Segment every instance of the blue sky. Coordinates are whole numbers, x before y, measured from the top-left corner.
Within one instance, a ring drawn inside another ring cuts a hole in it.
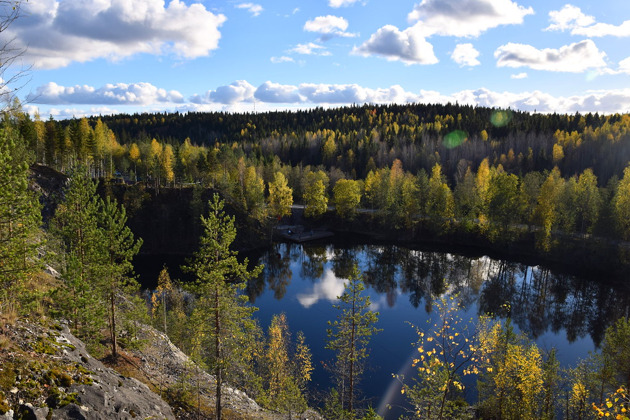
[[[22,6],[21,16],[1,36],[14,39],[13,46],[26,48],[23,64],[32,66],[28,83],[19,92],[27,110],[56,118],[100,114],[187,110],[245,112],[339,106],[364,103],[453,102],[544,112],[630,112],[630,3],[626,0],[575,1],[491,0],[268,0],[222,1],[200,0],[30,0]]]

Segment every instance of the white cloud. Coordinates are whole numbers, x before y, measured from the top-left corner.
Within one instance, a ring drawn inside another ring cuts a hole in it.
[[[332,54],[323,46],[311,42],[307,44],[299,44],[294,47],[289,52],[305,55],[313,55],[328,56]]]
[[[259,16],[264,9],[261,5],[252,3],[241,3],[237,5],[234,7],[241,9],[245,9],[249,12],[254,16]]]
[[[577,35],[581,35],[589,37],[601,37],[605,36],[626,37],[630,37],[630,20],[625,20],[622,24],[617,26],[609,24],[602,23],[598,23],[587,27],[577,27],[573,29],[571,33]]]
[[[79,85],[67,87],[58,85],[54,81],[37,88],[35,92],[28,95],[26,100],[31,103],[52,105],[67,104],[96,104],[143,105],[158,103],[183,103],[183,97],[178,91],[168,91],[156,87],[149,83],[139,83],[127,84],[123,83],[113,84],[107,84],[99,89],[85,85]]]
[[[190,98],[190,101],[196,104],[207,104],[214,103],[227,104],[229,105],[242,102],[248,102],[252,101],[256,88],[244,80],[238,80],[226,86],[219,86],[216,90],[207,92],[203,95],[195,95]]]
[[[407,17],[410,22],[419,22],[422,34],[427,37],[435,34],[447,36],[467,37],[471,36],[476,37],[487,30],[502,25],[522,24],[525,16],[535,13],[531,7],[525,8],[510,0],[422,0]]]
[[[480,53],[474,47],[471,43],[465,43],[463,44],[457,44],[455,49],[452,54],[451,57],[455,62],[461,66],[476,66],[481,64],[477,58]]]
[[[15,39],[17,46],[28,47],[25,57],[37,68],[57,68],[67,66],[73,61],[84,62],[100,58],[115,60],[141,53],[158,54],[169,54],[188,59],[206,56],[217,47],[221,34],[219,29],[226,19],[224,15],[212,13],[199,3],[187,5],[181,0],[171,0],[166,7],[163,0],[42,0],[24,3],[24,16],[13,23],[5,35]]]
[[[360,0],[329,0],[329,6],[334,8],[345,7],[350,6],[359,1]]]
[[[299,103],[304,102],[304,98],[300,95],[296,86],[288,85],[283,85],[267,81],[257,88],[255,92],[255,98],[261,101],[271,103]]]
[[[294,62],[296,61],[292,58],[287,56],[283,56],[277,57],[273,56],[275,57],[271,57],[270,60],[272,63],[277,64],[287,62]]]
[[[563,31],[573,28],[577,26],[581,27],[588,26],[596,22],[595,21],[594,17],[583,14],[580,8],[569,4],[568,4],[558,11],[550,11],[549,14],[550,21],[552,22],[550,26],[544,29],[548,31],[558,30]]]
[[[495,51],[494,55],[497,60],[497,67],[528,67],[537,70],[580,73],[590,69],[600,69],[605,68],[606,64],[604,61],[605,53],[599,51],[594,42],[590,40],[585,40],[580,42],[571,44],[557,49],[552,49],[548,48],[540,50],[530,45],[523,44],[509,43],[501,46]]]
[[[433,47],[419,32],[414,26],[403,31],[392,25],[386,25],[373,34],[366,42],[352,50],[353,54],[365,56],[377,55],[385,57],[388,61],[394,61],[398,60],[408,64],[436,64],[438,60],[433,51]]]
[[[570,30],[571,34],[589,37],[601,37],[605,36],[630,37],[630,20],[626,20],[619,25],[615,25],[604,23],[596,23],[595,17],[584,14],[579,7],[567,4],[561,10],[549,12],[551,24],[546,30],[558,30],[563,31]]]
[[[342,17],[328,15],[326,16],[320,16],[306,22],[303,29],[306,31],[313,32],[321,34],[323,40],[326,40],[336,36],[345,37],[354,37],[358,35],[346,31],[348,27],[348,21]]]
[[[375,103],[405,103],[414,102],[418,99],[418,95],[407,92],[399,85],[395,85],[389,88],[375,89],[365,88],[355,84],[345,85],[315,84],[304,83],[299,85],[299,91],[306,101],[319,104],[352,104]]]
[[[36,108],[44,115],[52,114],[55,118],[67,118],[77,116],[130,112],[130,107],[142,107],[143,112],[186,111],[263,112],[278,110],[295,110],[316,107],[328,107],[356,104],[374,103],[383,104],[427,103],[436,104],[456,103],[478,106],[509,108],[532,112],[549,113],[555,112],[572,114],[576,112],[623,113],[630,109],[630,89],[594,90],[567,97],[555,96],[541,91],[523,92],[497,92],[484,88],[447,93],[425,90],[411,92],[397,85],[386,88],[369,88],[353,84],[344,85],[303,83],[299,85],[285,85],[268,81],[256,88],[246,81],[240,80],[199,95],[194,95],[185,103],[179,93],[166,91],[145,83],[107,85],[99,89],[86,86],[65,87],[50,83],[37,89],[40,96],[25,108],[30,112]],[[620,63],[620,67],[630,71],[630,57]],[[129,107],[122,110],[114,110],[109,105]],[[69,105],[66,109],[55,105]],[[89,107],[77,107],[84,104]]]
[[[524,79],[528,77],[528,75],[526,72],[522,72],[517,74],[513,74],[509,77],[512,79],[516,79],[516,80],[520,79]]]
[[[619,72],[623,73],[630,74],[630,57],[626,58],[619,62]]]

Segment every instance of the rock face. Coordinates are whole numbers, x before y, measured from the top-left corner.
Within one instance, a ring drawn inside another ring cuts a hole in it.
[[[76,399],[77,403],[69,404],[62,408],[53,411],[52,419],[128,419],[137,418],[174,419],[175,417],[169,405],[153,392],[144,384],[135,379],[126,377],[111,369],[106,367],[99,361],[90,356],[85,349],[84,344],[70,333],[66,326],[56,338],[60,344],[64,345],[64,357],[75,363],[82,363],[89,371],[94,372],[92,376],[93,383],[70,386],[70,391],[77,393]]]
[[[176,419],[169,405],[142,383],[135,379],[123,376],[89,355],[83,343],[71,334],[67,327],[60,327],[56,330],[48,329],[38,325],[19,322],[9,328],[3,328],[5,348],[0,350],[0,402],[3,409],[0,413],[0,419],[128,419]]]
[[[11,326],[0,325],[0,420],[19,419],[49,420],[58,419],[198,419],[197,406],[201,407],[201,418],[209,418],[214,406],[215,378],[198,367],[162,333],[148,326],[140,326],[138,338],[147,344],[140,350],[126,350],[122,356],[131,375],[123,375],[91,356],[83,343],[70,332],[67,326],[58,324],[53,328],[19,321]],[[313,410],[291,416],[268,411],[262,408],[242,391],[226,385],[223,389],[223,405],[226,418],[250,420],[324,419]],[[158,393],[178,407],[175,411]],[[181,404],[188,397],[188,404]]]

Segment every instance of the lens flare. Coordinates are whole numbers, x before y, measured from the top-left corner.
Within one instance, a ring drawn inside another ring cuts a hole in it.
[[[512,112],[508,110],[498,110],[493,112],[490,119],[492,124],[496,127],[502,127],[508,124],[510,121],[512,117]]]
[[[465,132],[460,130],[456,130],[446,135],[443,139],[443,144],[446,148],[451,149],[459,146],[468,139],[468,134]]]

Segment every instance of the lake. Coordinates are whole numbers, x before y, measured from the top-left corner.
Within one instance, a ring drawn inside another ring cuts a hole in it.
[[[335,319],[338,311],[332,307],[344,289],[344,279],[354,264],[358,264],[372,302],[372,309],[380,313],[377,326],[383,330],[372,338],[367,370],[360,385],[364,399],[387,418],[398,418],[404,403],[400,393],[400,383],[391,375],[402,374],[410,378],[414,373],[410,366],[417,333],[408,323],[421,327],[430,319],[437,316],[433,310],[435,300],[443,296],[455,296],[464,308],[463,318],[476,320],[480,314],[495,314],[497,318],[505,319],[504,304],[510,305],[513,324],[532,338],[544,352],[554,348],[563,367],[571,366],[597,348],[608,325],[621,316],[627,315],[630,307],[630,295],[626,287],[615,286],[606,281],[566,274],[543,267],[482,256],[470,256],[390,245],[352,245],[275,243],[266,252],[248,255],[252,263],[264,263],[265,269],[261,276],[249,283],[246,291],[254,305],[260,309],[254,314],[266,330],[273,315],[285,312],[292,332],[303,331],[313,354],[314,370],[312,388],[322,393],[331,386],[329,375],[321,363],[333,361],[335,355],[325,348],[327,323]],[[473,379],[468,385],[466,399],[476,401]],[[176,272],[176,258],[167,263],[171,272]]]

